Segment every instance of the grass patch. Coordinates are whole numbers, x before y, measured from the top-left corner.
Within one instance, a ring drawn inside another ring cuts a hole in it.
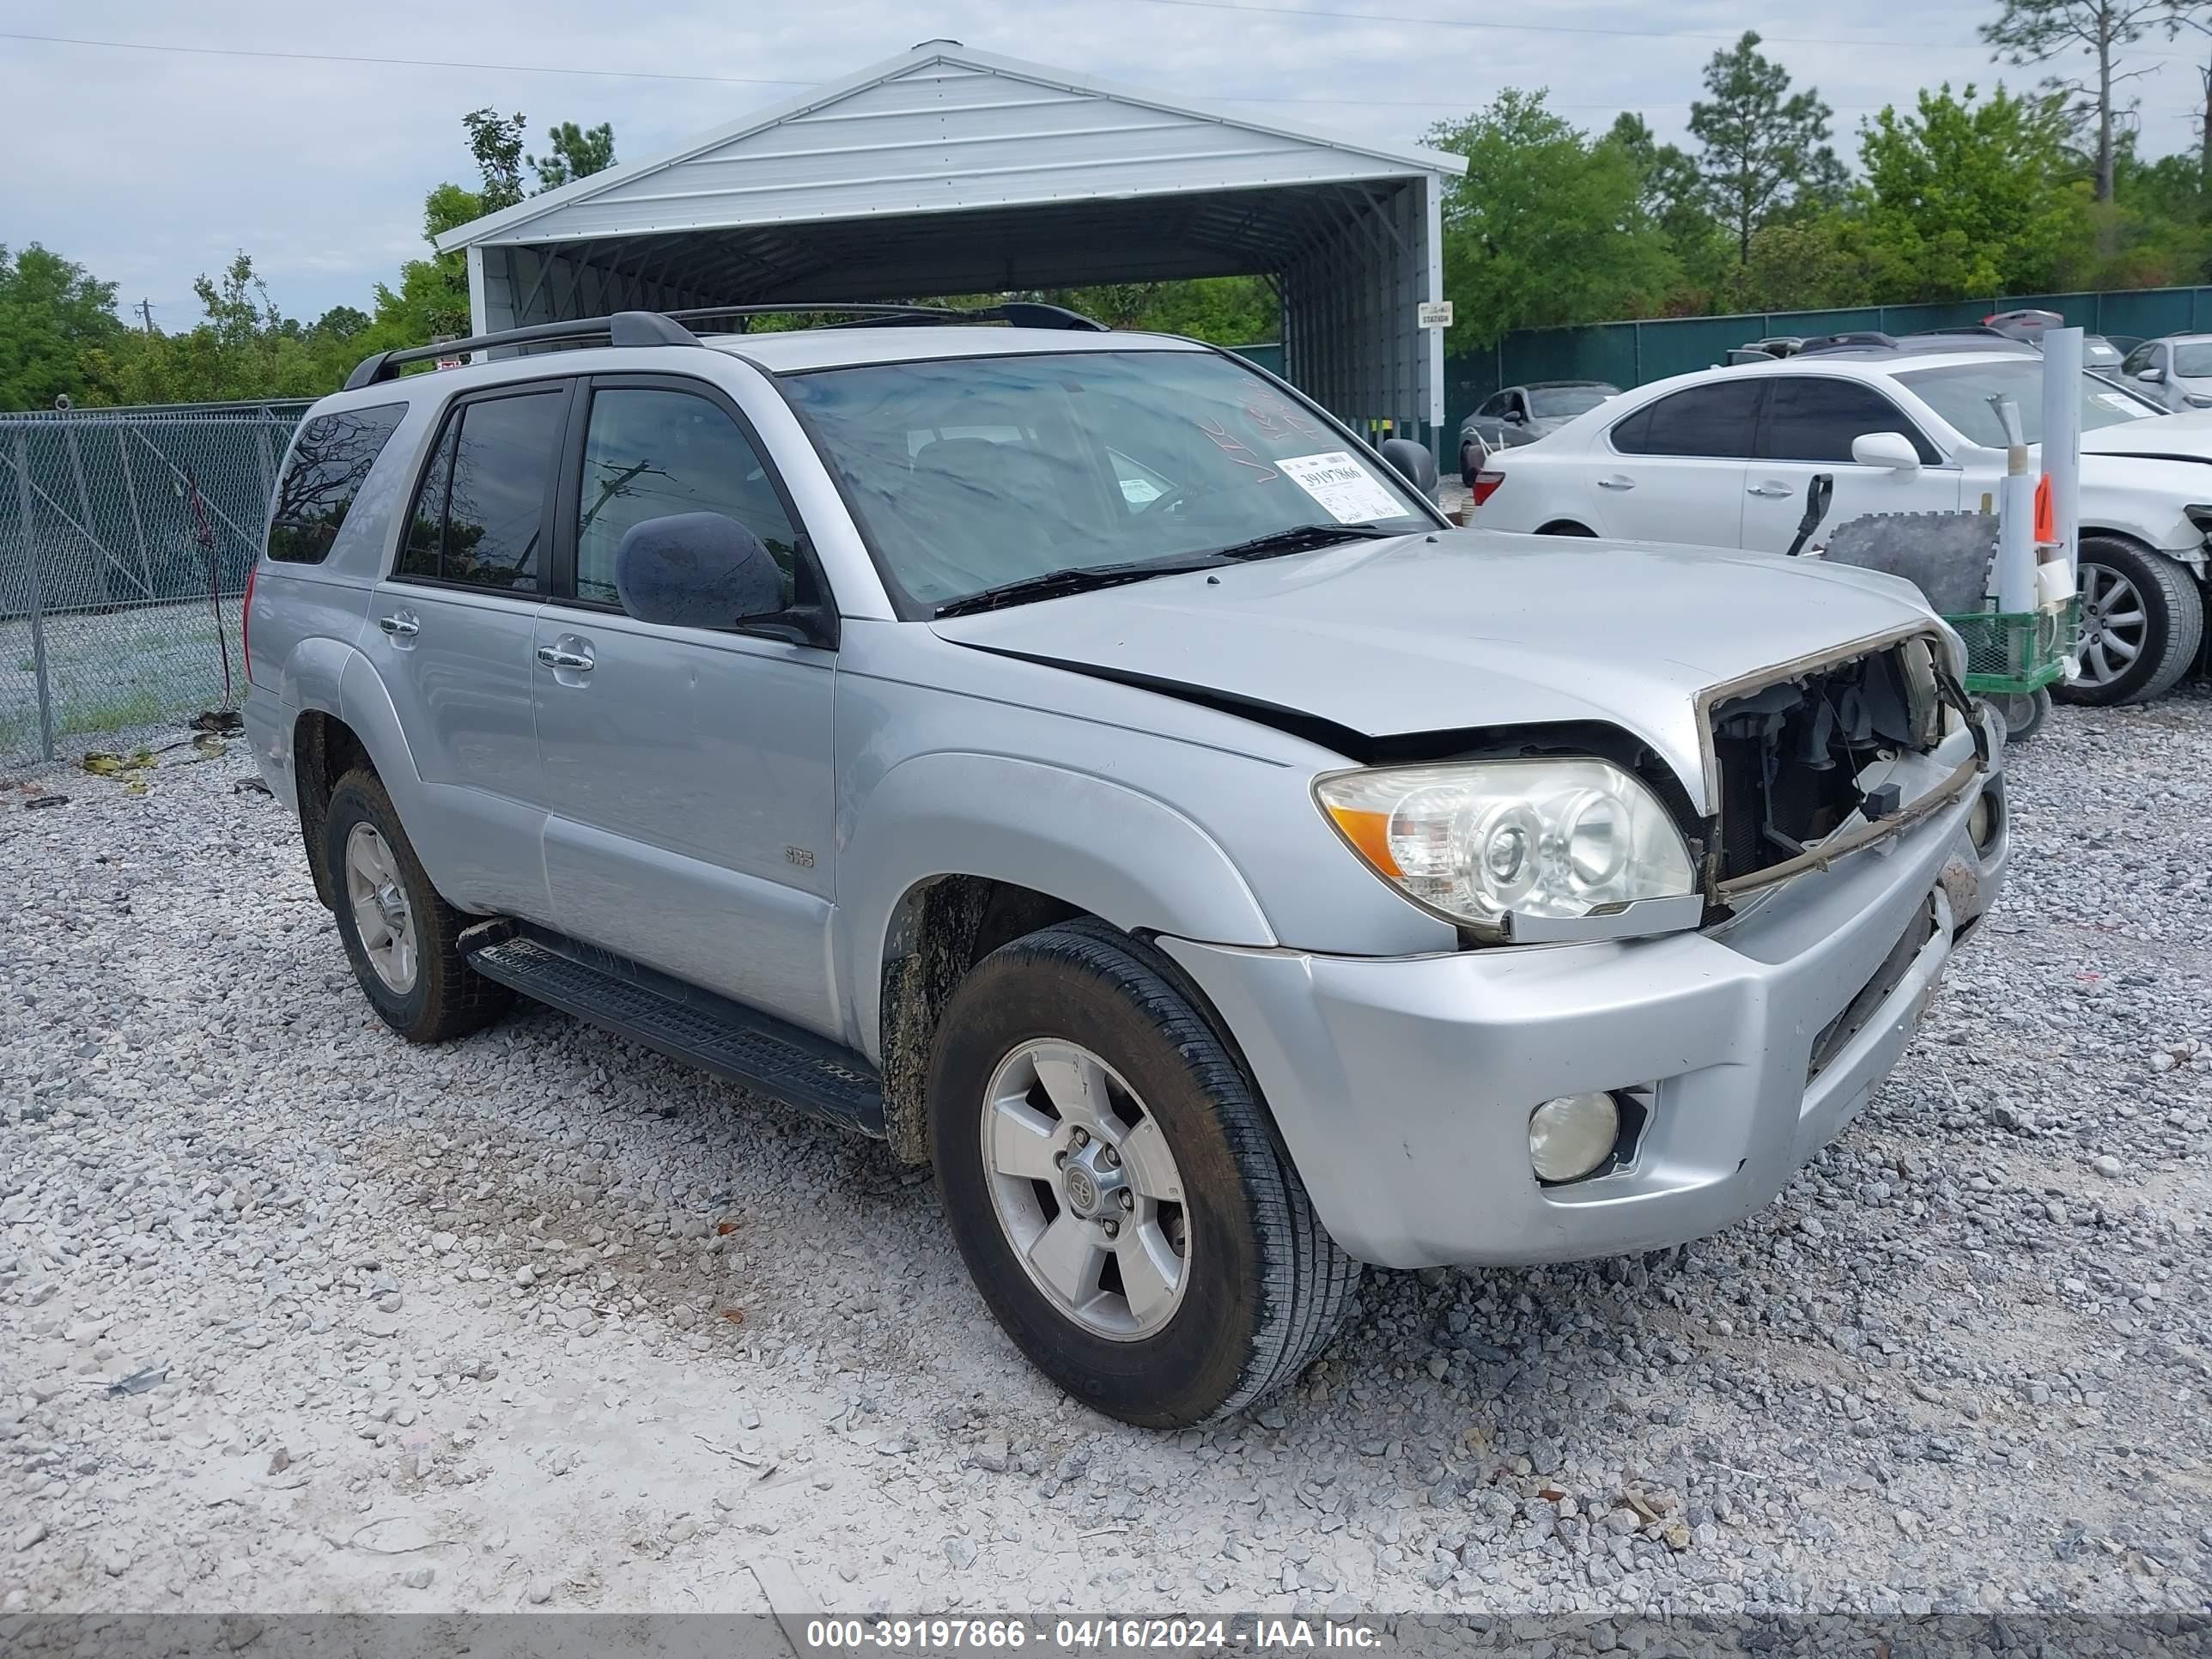
[[[58,709],[57,735],[82,735],[108,732],[155,722],[167,712],[167,702],[155,693],[144,690],[99,702],[72,702]]]

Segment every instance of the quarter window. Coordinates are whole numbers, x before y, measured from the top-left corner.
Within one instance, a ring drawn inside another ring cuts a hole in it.
[[[1691,387],[1659,399],[1623,419],[1610,430],[1613,445],[1620,453],[1658,456],[1748,459],[1752,453],[1753,416],[1763,388],[1759,379],[1727,380]]]
[[[339,411],[309,420],[296,436],[276,495],[267,540],[268,557],[282,562],[319,563],[326,558],[350,508],[391,435],[407,411],[404,403]]]
[[[1762,423],[1761,453],[1771,459],[1850,463],[1853,441],[1863,434],[1895,431],[1911,439],[1923,465],[1934,464],[1941,458],[1901,410],[1874,388],[1847,380],[1806,376],[1773,380]]]
[[[625,533],[638,522],[669,515],[703,512],[719,513],[743,525],[761,540],[782,571],[785,604],[793,600],[797,535],[777,490],[754,446],[726,411],[703,398],[665,388],[605,388],[593,393],[585,449],[578,511],[576,596],[586,601],[616,604],[615,552]]]
[[[545,501],[556,459],[567,393],[562,388],[470,402],[450,412],[439,446],[418,489],[398,574],[526,594],[542,591]]]

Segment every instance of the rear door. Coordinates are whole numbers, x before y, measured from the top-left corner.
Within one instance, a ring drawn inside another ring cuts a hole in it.
[[[1753,451],[1756,416],[1766,382],[1762,375],[1715,380],[1663,396],[1625,416],[1589,450],[1586,471],[1591,526],[1601,535],[1725,548],[1737,547],[1742,527],[1745,477]]]
[[[405,826],[447,899],[466,908],[544,918],[548,908],[539,841],[545,814],[532,702],[534,629],[549,568],[547,549],[562,434],[573,384],[567,378],[497,386],[454,400],[420,474],[392,573],[376,586],[362,645],[391,696],[425,786],[425,811]]]
[[[720,512],[750,528],[785,569],[787,599],[817,579],[799,548],[802,527],[740,404],[720,389],[688,376],[593,376],[582,397],[564,475],[556,592],[538,617],[535,718],[550,812],[544,833],[544,864],[559,927],[575,936],[830,1036],[841,1030],[830,988],[828,941],[834,877],[833,713],[835,653],[742,630],[663,627],[631,619],[617,604],[614,555],[625,531],[642,520],[678,513]]]
[[[1961,472],[1945,459],[1913,421],[1879,386],[1834,375],[1771,376],[1757,430],[1759,455],[1747,472],[1741,545],[1754,550],[1784,553],[1794,541],[1806,510],[1808,489],[1815,476],[1826,475],[1833,479],[1833,498],[1814,540],[1843,524],[1867,514],[1956,510],[1960,503]],[[1911,441],[1922,463],[1917,470],[1862,465],[1850,457],[1855,438],[1875,433],[1897,433]]]

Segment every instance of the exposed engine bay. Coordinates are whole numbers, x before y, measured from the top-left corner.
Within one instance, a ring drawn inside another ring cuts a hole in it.
[[[1946,699],[1932,647],[1924,638],[1914,638],[1865,656],[1822,667],[1721,701],[1711,709],[1711,727],[1721,787],[1717,879],[1732,881],[1806,854],[1856,817],[1868,823],[1894,816],[1901,805],[1897,785],[1885,781],[1890,763],[1902,755],[1927,753],[1938,744],[1945,730]]]

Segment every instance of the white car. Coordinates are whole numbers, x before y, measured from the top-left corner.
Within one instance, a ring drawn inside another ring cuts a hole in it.
[[[1797,533],[1810,479],[1825,472],[1835,480],[1828,526],[1868,514],[1983,508],[1993,498],[2004,464],[1992,395],[2014,398],[2032,443],[2040,438],[2042,358],[2028,348],[1941,346],[1931,343],[1832,349],[1693,373],[1626,392],[1532,444],[1492,457],[1474,481],[1474,520],[1486,528],[1786,552]],[[2081,494],[2083,678],[2064,695],[2098,705],[2142,700],[2164,693],[2188,671],[2203,641],[2208,529],[2212,529],[2212,413],[2167,415],[2112,380],[2083,375]]]
[[[2212,408],[2212,334],[2182,334],[2147,340],[2134,349],[2121,365],[2120,374],[2142,395],[2172,410]]]

